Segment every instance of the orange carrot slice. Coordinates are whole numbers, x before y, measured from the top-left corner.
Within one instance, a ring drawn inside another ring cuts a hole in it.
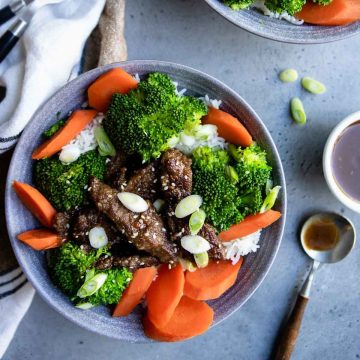
[[[38,148],[34,151],[31,158],[36,160],[51,156],[61,150],[61,148],[67,144],[81,132],[93,119],[97,113],[95,110],[75,110],[69,118],[64,126],[52,136],[49,140],[45,142]]]
[[[144,317],[143,321],[144,331],[147,336],[155,340],[169,342],[179,341],[188,339],[201,334],[208,330],[213,321],[214,313],[211,307],[204,302],[191,299],[185,296],[183,296],[166,325],[160,328],[153,323],[148,315]]]
[[[146,294],[146,298],[148,307],[148,315],[151,322],[158,327],[163,327],[170,319],[183,294],[184,282],[184,275],[182,267],[179,263],[175,268],[169,269],[167,264],[163,264],[158,271],[158,276],[154,282],[151,285]]]
[[[35,188],[27,184],[16,181],[13,182],[13,187],[18,196],[23,203],[30,211],[40,222],[44,226],[51,228],[53,224],[56,211],[46,198]]]
[[[320,25],[330,25],[328,26],[344,25],[355,21],[360,19],[360,2],[357,0],[333,0],[330,4],[325,6],[313,3],[312,1],[307,1],[301,11],[296,14],[296,17],[303,20],[308,23]]]
[[[46,229],[37,229],[28,231],[18,234],[17,238],[35,250],[44,250],[54,248],[61,246],[62,242],[61,237],[56,233]]]
[[[220,233],[219,236],[220,240],[225,241],[223,242],[229,241],[249,235],[257,231],[270,225],[276,221],[281,217],[281,213],[277,211],[273,210],[268,210],[268,211],[245,217],[243,221],[237,224],[232,226],[227,230]]]
[[[242,125],[238,119],[227,113],[221,110],[209,107],[209,111],[207,115],[202,119],[202,124],[211,124],[217,126],[218,133],[220,137],[222,137],[229,142],[235,145],[242,146],[246,147],[251,145],[252,141],[252,137],[246,128]]]
[[[112,316],[116,317],[125,316],[129,315],[137,305],[138,305],[150,286],[157,273],[156,267],[148,267],[136,270],[132,279],[129,285],[125,290],[115,308]]]
[[[200,268],[193,272],[186,272],[185,278],[184,295],[196,300],[209,300],[218,298],[230,288],[232,287],[236,280],[238,272],[242,264],[242,258],[234,265],[229,261],[213,261],[209,262],[208,266],[204,268]]]
[[[88,89],[88,100],[91,107],[103,112],[106,111],[111,101],[113,94],[118,93],[124,94],[137,87],[138,83],[133,77],[121,68],[114,68],[101,76],[93,83],[92,83]]]

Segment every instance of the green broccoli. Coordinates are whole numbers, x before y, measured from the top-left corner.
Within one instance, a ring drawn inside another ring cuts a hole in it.
[[[202,207],[206,213],[207,219],[214,227],[220,231],[225,230],[234,224],[239,222],[243,219],[243,215],[238,208],[240,205],[238,195],[238,190],[237,185],[232,182],[226,174],[226,168],[230,160],[229,156],[225,150],[213,149],[206,147],[199,147],[193,153],[193,162],[192,166],[193,176],[193,193],[201,195],[203,199],[203,203]]]
[[[50,275],[55,285],[59,287],[73,302],[81,302],[85,301],[90,303],[95,306],[98,305],[106,305],[118,303],[122,293],[132,278],[132,273],[125,268],[115,268],[103,271],[97,270],[93,267],[94,262],[102,256],[110,254],[106,248],[94,249],[86,253],[77,245],[70,241],[59,248],[49,251],[49,261]],[[80,300],[77,296],[77,292],[83,284],[87,275],[91,271],[93,276],[101,272],[107,274],[107,279],[100,289],[92,295],[84,299]]]
[[[53,136],[58,130],[64,126],[67,120],[66,117],[65,119],[61,119],[59,120],[49,128],[45,131],[43,132],[43,136],[49,138]]]
[[[241,193],[239,196],[238,203],[239,208],[241,212],[244,216],[251,214],[258,213],[260,210],[263,203],[264,198],[263,194],[264,194],[263,188],[262,190],[261,187],[254,187],[246,193]]]
[[[239,10],[247,8],[255,1],[253,0],[223,0],[224,4],[230,7],[234,10]]]
[[[144,161],[159,157],[161,153],[169,148],[169,140],[174,136],[178,135],[183,129],[190,129],[196,125],[200,124],[200,120],[207,112],[207,108],[203,102],[193,97],[187,96],[179,97],[176,92],[176,87],[167,75],[159,73],[151,73],[146,80],[140,82],[138,88],[131,91],[127,94],[114,94],[103,124],[104,128],[110,139],[116,148],[124,151],[129,154],[139,153]]]
[[[270,178],[272,169],[267,163],[266,152],[257,145],[253,145],[249,147],[243,149],[240,147],[236,149],[233,145],[229,145],[229,150],[232,155],[237,162],[235,168],[239,178],[238,183],[239,189],[247,192],[247,189],[252,189],[258,187],[265,187],[267,180]]]
[[[301,11],[302,7],[306,4],[306,0],[266,0],[265,2],[265,6],[270,10],[274,12],[280,13],[284,13],[285,12],[292,16],[293,15],[298,12]]]
[[[328,5],[334,0],[313,0],[314,3],[321,5]]]
[[[92,150],[83,154],[74,162],[67,165],[61,163],[60,159],[53,157],[44,159],[37,161],[35,165],[34,178],[36,186],[39,190],[50,202],[59,211],[64,211],[73,209],[87,203],[87,192],[86,187],[91,176],[97,177],[100,181],[103,177],[106,169],[106,158],[101,156],[97,150]]]

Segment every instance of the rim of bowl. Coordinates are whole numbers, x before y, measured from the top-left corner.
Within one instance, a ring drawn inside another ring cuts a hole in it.
[[[317,44],[333,42],[345,39],[354,36],[360,32],[360,20],[346,25],[338,26],[323,26],[306,24],[302,25],[295,25],[285,21],[269,17],[262,14],[256,10],[248,9],[240,10],[236,11],[225,5],[219,0],[205,0],[207,4],[222,16],[235,25],[251,33],[264,38],[280,42],[295,44]],[[299,33],[298,36],[293,35]]]
[[[247,295],[242,300],[237,302],[224,316],[213,323],[211,327],[216,326],[230,316],[246,303],[248,299],[252,296],[265,279],[273,264],[280,247],[284,231],[287,212],[287,200],[285,176],[281,160],[276,146],[267,128],[255,111],[251,107],[238,93],[216,78],[203,72],[184,65],[166,61],[148,60],[132,60],[128,61],[114,63],[95,68],[80,75],[76,78],[66,84],[57,91],[43,104],[38,109],[32,117],[24,131],[37,119],[38,115],[46,107],[48,102],[60,92],[64,91],[80,81],[83,76],[96,72],[100,69],[107,70],[117,67],[137,66],[141,69],[141,66],[164,66],[164,69],[175,68],[182,71],[207,79],[221,88],[227,91],[251,116],[265,135],[268,143],[272,149],[272,153],[274,161],[277,165],[279,176],[279,181],[282,188],[281,194],[282,216],[278,221],[280,226],[279,234],[274,251],[268,257],[268,263],[261,276],[250,287]],[[115,333],[104,333],[96,328],[92,327],[91,324],[82,322],[80,317],[75,317],[64,310],[60,302],[54,302],[48,295],[45,289],[32,274],[31,268],[22,257],[20,248],[15,237],[11,236],[11,227],[8,220],[11,210],[10,194],[12,190],[11,180],[10,176],[16,166],[14,159],[21,151],[21,143],[26,140],[21,136],[15,148],[9,168],[6,182],[5,203],[5,211],[7,228],[11,244],[19,264],[27,277],[38,293],[45,302],[63,316],[72,322],[83,328],[92,332],[116,339],[125,341],[141,343],[147,342],[131,338],[126,338]],[[148,342],[152,342],[151,338]]]
[[[345,192],[337,183],[333,174],[332,166],[331,164],[334,147],[338,139],[346,128],[347,128],[354,123],[360,120],[360,110],[349,115],[340,122],[331,132],[327,140],[324,148],[323,157],[323,170],[325,179],[329,188],[336,198],[347,207],[356,212],[360,214],[360,202],[353,199],[348,195]]]

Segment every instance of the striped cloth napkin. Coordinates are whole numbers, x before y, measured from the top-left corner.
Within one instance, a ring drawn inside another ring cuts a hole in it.
[[[31,116],[42,103],[73,76],[78,74],[80,61],[89,67],[112,62],[126,60],[126,44],[123,36],[125,0],[108,0],[102,14],[105,0],[65,0],[61,3],[43,8],[37,12],[23,38],[10,55],[0,66],[0,85],[6,85],[6,97],[0,104],[0,154],[13,147]],[[7,237],[4,210],[4,194],[6,174],[11,154],[8,152],[0,156],[0,319],[0,359],[1,359],[13,337],[19,324],[29,307],[35,292],[18,266]],[[84,45],[90,34],[98,22],[102,12],[98,28],[93,32],[86,56],[82,57]],[[7,4],[9,0],[0,0],[0,8]],[[5,24],[0,29],[0,36],[9,25]]]

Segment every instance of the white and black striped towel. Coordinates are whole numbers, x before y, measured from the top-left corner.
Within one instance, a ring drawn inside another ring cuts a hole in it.
[[[91,32],[98,22],[105,0],[65,0],[61,3],[41,8],[37,11],[21,41],[0,66],[0,85],[6,86],[6,96],[0,103],[0,153],[4,152],[14,146],[22,131],[37,108],[50,96],[66,82],[78,67],[85,42]],[[0,271],[0,360],[5,352],[20,322],[30,305],[35,291],[22,273],[20,268]],[[0,28],[0,36],[9,26],[9,22]],[[0,8],[8,4],[9,0],[0,0]]]

